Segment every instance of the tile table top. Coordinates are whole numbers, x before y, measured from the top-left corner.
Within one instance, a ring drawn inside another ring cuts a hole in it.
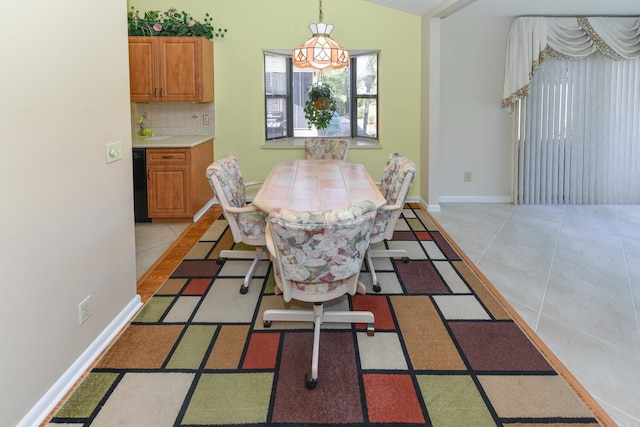
[[[253,201],[253,205],[266,212],[276,207],[285,207],[295,210],[305,210],[322,211],[331,209],[346,208],[365,200],[370,200],[380,207],[385,204],[385,199],[372,179],[362,164],[339,160],[297,160],[279,164],[273,167]]]

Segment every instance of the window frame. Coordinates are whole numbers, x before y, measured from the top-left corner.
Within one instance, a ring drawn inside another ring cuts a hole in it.
[[[265,140],[267,144],[303,137],[294,135],[294,96],[294,83],[291,51],[273,50],[263,50],[263,62],[264,104],[264,118]],[[357,51],[350,51],[349,82],[349,104],[350,122],[348,135],[336,136],[336,138],[349,139],[356,139],[378,144],[379,134],[379,95],[377,87],[379,76],[379,50],[361,50]],[[357,94],[357,71],[357,62],[359,57],[376,55],[376,64],[375,73],[376,89],[375,93]],[[268,56],[286,58],[285,75],[286,82],[285,86],[286,94],[267,94],[267,60]],[[376,108],[376,127],[375,136],[358,135],[358,122],[357,118],[358,108],[358,100],[369,99],[374,100]],[[286,135],[274,137],[269,135],[270,131],[268,126],[269,104],[271,100],[283,100],[286,113],[285,119],[286,125]]]

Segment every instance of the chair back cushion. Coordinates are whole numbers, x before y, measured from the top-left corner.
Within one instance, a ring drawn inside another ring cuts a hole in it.
[[[385,239],[390,239],[396,222],[399,217],[416,173],[416,166],[414,162],[398,153],[391,153],[387,159],[380,187],[381,192],[385,198],[387,205],[398,205],[401,207],[397,210],[380,210],[378,211],[372,233],[372,239],[375,241],[378,236],[385,235]]]
[[[325,139],[307,138],[305,141],[305,147],[306,159],[323,159],[346,160],[348,151],[349,143],[345,140]]]
[[[225,201],[229,206],[238,207],[246,206],[246,192],[243,177],[240,170],[237,158],[231,155],[228,155],[214,162],[208,167],[206,175],[209,180],[211,175],[215,175],[219,183],[223,194],[216,194],[221,204],[222,202],[220,195],[224,197]],[[216,192],[212,185],[214,193]]]
[[[269,215],[269,224],[274,245],[274,260],[276,279],[290,282],[296,291],[312,294],[328,293],[343,285],[345,280],[359,274],[364,257],[369,244],[369,238],[376,211],[375,205],[367,200],[348,209],[332,210],[322,212],[306,211],[294,211],[284,208],[273,209]]]
[[[264,245],[266,222],[266,214],[255,208],[246,212],[234,213],[227,212],[227,207],[246,207],[246,192],[243,178],[237,160],[234,156],[228,155],[211,164],[207,169],[206,175],[215,194],[223,210],[223,214],[229,223],[235,242],[244,242],[250,245]]]
[[[406,178],[412,183],[416,173],[416,167],[414,162],[398,153],[391,153],[388,157],[384,171],[380,189],[388,204],[403,204],[408,193],[408,188],[405,193],[401,191]]]

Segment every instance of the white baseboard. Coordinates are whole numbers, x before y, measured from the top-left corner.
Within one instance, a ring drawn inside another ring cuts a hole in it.
[[[512,201],[509,196],[439,196],[439,203],[511,203]]]
[[[438,205],[429,205],[427,201],[426,201],[420,197],[408,197],[406,202],[416,203],[420,204],[423,208],[429,212],[440,212],[440,206]]]
[[[211,198],[194,216],[192,221],[197,222],[207,211],[214,203],[214,198]]]
[[[101,353],[112,341],[117,335],[128,323],[142,305],[140,296],[136,295],[118,315],[91,344],[32,408],[18,424],[17,427],[30,427],[37,426],[44,420],[76,382],[87,370]]]
[[[440,196],[438,204],[428,204],[428,202],[421,198],[413,198],[414,200],[407,199],[407,201],[420,203],[428,212],[441,212],[441,208],[440,203],[513,203],[510,197],[493,196],[489,197],[483,196]]]

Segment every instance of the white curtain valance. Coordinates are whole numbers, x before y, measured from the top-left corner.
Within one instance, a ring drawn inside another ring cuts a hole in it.
[[[528,94],[531,77],[546,55],[552,55],[563,59],[572,60],[583,58],[597,51],[612,59],[618,60],[634,58],[640,56],[640,17],[565,17],[559,18],[537,17],[524,17],[513,20],[507,44],[505,75],[502,106],[507,107]]]

